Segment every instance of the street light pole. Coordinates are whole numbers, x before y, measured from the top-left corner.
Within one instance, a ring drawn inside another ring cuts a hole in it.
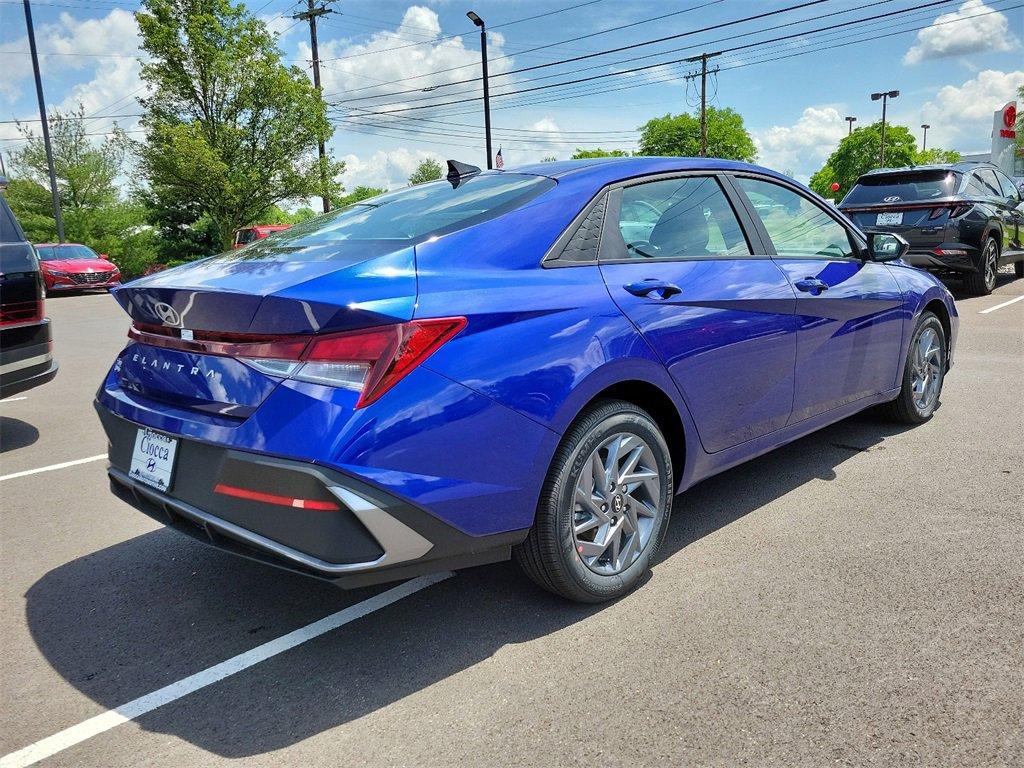
[[[884,167],[885,163],[885,137],[887,100],[890,98],[897,98],[899,95],[899,89],[886,92],[872,93],[870,97],[872,101],[882,100],[881,146],[880,153],[880,167]]]
[[[922,150],[922,154],[926,150],[927,146],[927,131],[931,126],[928,124],[922,124],[921,127],[923,129]]]
[[[24,10],[27,28],[27,33],[33,67],[43,137],[51,189],[51,194],[58,242],[63,243],[65,239],[59,192],[57,185],[55,169],[42,84],[32,17],[31,13],[30,0],[24,0]]]
[[[846,116],[845,119],[848,122],[849,126],[848,136],[852,135],[853,127],[853,123],[858,119],[853,116]]]
[[[490,171],[493,167],[492,146],[490,117],[489,88],[486,27],[483,19],[474,12],[469,10],[466,15],[480,30],[480,41],[482,64],[485,140],[487,159],[487,167]]]

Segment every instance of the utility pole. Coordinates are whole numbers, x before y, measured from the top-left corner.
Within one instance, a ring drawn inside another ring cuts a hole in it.
[[[922,152],[926,151],[927,145],[927,131],[931,126],[928,124],[922,124],[920,127],[923,129]]]
[[[489,88],[486,27],[484,20],[473,11],[469,11],[466,15],[480,30],[480,40],[482,64],[485,140],[487,159],[487,169],[492,170],[493,164],[490,117]]]
[[[58,242],[63,243],[65,239],[59,192],[57,186],[56,176],[42,84],[30,4],[30,0],[24,0],[24,7],[31,57],[32,61],[45,149],[48,165],[52,199]]]
[[[313,78],[315,87],[322,99],[322,90],[320,74],[320,62],[318,52],[318,46],[316,18],[333,12],[324,5],[317,6],[315,0],[307,0],[307,10],[293,15],[292,18],[309,21],[312,60]],[[330,202],[327,190],[327,181],[325,168],[326,156],[325,142],[321,139],[318,144],[318,154],[321,166],[322,200],[324,212],[328,212],[330,208]]]
[[[853,116],[846,116],[845,119],[848,122],[849,126],[848,136],[852,135],[853,127],[853,123],[858,119]]]
[[[870,97],[872,101],[882,100],[881,144],[880,155],[880,167],[885,167],[885,140],[887,100],[890,98],[897,98],[900,93],[898,89],[886,92],[872,93]]]
[[[687,59],[688,62],[701,62],[701,68],[700,72],[701,86],[700,127],[700,157],[707,157],[707,77],[709,73],[714,74],[720,71],[718,67],[712,70],[708,70],[708,59],[721,55],[720,53],[704,53],[699,56]],[[696,78],[698,73],[691,73],[686,76],[687,80]]]

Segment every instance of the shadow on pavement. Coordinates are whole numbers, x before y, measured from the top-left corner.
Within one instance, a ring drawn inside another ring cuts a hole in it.
[[[12,451],[32,445],[38,440],[40,435],[38,429],[34,426],[21,420],[9,417],[0,417],[0,454]]]
[[[145,716],[138,722],[149,731],[171,734],[217,755],[239,758],[284,748],[387,706],[487,659],[503,646],[546,636],[600,612],[602,607],[570,604],[537,589],[510,562],[466,571],[409,598]],[[118,544],[53,569],[28,590],[26,612],[31,635],[46,659],[65,680],[104,707],[113,708],[364,598],[387,587],[350,592],[211,550],[165,529]],[[870,450],[901,429],[868,411],[705,482],[681,496],[660,558],[670,558],[692,543],[814,479],[834,480],[837,466],[860,451]]]

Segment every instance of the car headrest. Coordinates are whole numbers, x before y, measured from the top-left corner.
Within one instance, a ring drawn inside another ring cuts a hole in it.
[[[650,237],[650,244],[672,255],[700,255],[706,252],[710,235],[702,204],[696,203],[690,198],[678,202],[665,211],[652,230]]]

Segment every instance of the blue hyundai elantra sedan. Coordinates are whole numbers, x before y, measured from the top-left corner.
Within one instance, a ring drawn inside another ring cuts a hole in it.
[[[181,266],[122,286],[113,293],[131,318],[130,339],[98,391],[96,406],[109,440],[109,474],[113,493],[160,521],[222,549],[349,587],[514,558],[540,586],[571,599],[595,602],[620,596],[636,585],[658,553],[675,495],[712,475],[873,405],[883,404],[894,418],[915,425],[933,416],[951,360],[959,321],[951,295],[936,279],[901,262],[907,244],[891,233],[863,233],[832,206],[787,177],[753,165],[705,159],[626,158],[541,164],[491,173],[450,161],[448,177],[336,210],[238,251]]]

